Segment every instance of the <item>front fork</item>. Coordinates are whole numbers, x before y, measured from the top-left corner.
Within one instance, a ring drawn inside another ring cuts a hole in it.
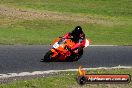
[[[58,54],[56,50],[52,48],[51,51],[52,53],[53,51],[52,58],[53,58],[57,56]]]

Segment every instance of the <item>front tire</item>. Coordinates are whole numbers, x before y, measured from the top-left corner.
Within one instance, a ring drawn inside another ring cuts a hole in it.
[[[46,62],[52,61],[52,53],[53,52],[49,51],[45,54],[43,61]]]

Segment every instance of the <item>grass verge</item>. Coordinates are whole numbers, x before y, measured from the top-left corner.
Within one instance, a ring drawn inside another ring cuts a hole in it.
[[[11,83],[6,84],[2,84],[1,83],[0,88],[97,88],[95,87],[102,88],[131,88],[132,86],[132,82],[131,82],[128,84],[87,84],[83,86],[80,86],[79,83],[78,85],[76,81],[77,73],[75,72],[61,72],[56,76],[48,77],[40,78],[29,80],[23,80]],[[132,75],[132,69],[107,69],[109,70],[103,69],[99,69],[101,70],[90,70],[86,73],[91,74],[128,74]],[[60,74],[62,75],[59,75]]]
[[[0,44],[12,45],[17,44],[35,45],[49,44],[56,38],[60,36],[62,36],[66,33],[73,30],[75,26],[80,25],[81,25],[84,30],[88,39],[89,37],[92,41],[92,44],[108,44],[119,45],[132,45],[132,21],[131,0],[117,0],[113,2],[112,0],[82,0],[84,1],[76,0],[66,0],[68,1],[62,0],[53,0],[55,1],[49,0],[41,0],[35,1],[25,0],[19,1],[21,0],[2,0],[0,3]]]
[[[110,0],[82,0],[84,1],[76,0],[53,0],[55,1],[51,0],[31,0],[33,1],[29,0],[2,0],[0,3],[1,4],[14,6],[24,8],[28,9],[27,8],[38,10],[45,10],[61,12],[65,12],[78,13],[76,14],[80,13],[96,15],[96,14],[106,16],[116,16],[116,17],[120,16],[127,17],[131,17],[132,12],[131,9],[132,8],[131,4],[132,4],[131,0],[120,0],[116,1]]]
[[[92,44],[105,44],[122,45],[131,45],[132,43],[132,34],[131,25],[124,25],[120,26],[120,25],[112,27],[110,26],[111,27],[96,24],[78,23],[77,22],[63,21],[44,20],[25,20],[19,22],[19,21],[15,23],[10,23],[12,24],[0,26],[0,44],[29,44],[27,45],[38,44],[40,45],[45,44],[49,44],[56,38],[60,36],[62,36],[66,33],[73,30],[72,29],[77,25],[75,24],[81,24],[81,25],[84,29],[84,31],[86,35],[86,37],[91,39],[92,40]]]

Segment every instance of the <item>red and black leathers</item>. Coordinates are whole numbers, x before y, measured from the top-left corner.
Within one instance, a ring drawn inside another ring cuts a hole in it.
[[[73,51],[79,48],[80,47],[84,47],[85,37],[85,36],[84,32],[83,32],[79,34],[75,34],[72,32],[70,32],[66,34],[62,37],[65,38],[69,38],[73,37],[73,42],[74,40],[75,44],[71,49]]]

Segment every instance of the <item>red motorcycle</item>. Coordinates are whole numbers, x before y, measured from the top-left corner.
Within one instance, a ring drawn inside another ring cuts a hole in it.
[[[43,59],[40,59],[44,62],[47,62],[52,61],[50,62],[55,61],[78,61],[81,57],[83,55],[83,48],[87,48],[86,47],[90,45],[90,44],[89,40],[85,39],[84,40],[81,45],[83,47],[79,47],[82,48],[82,49],[75,50],[71,52],[72,51],[69,51],[70,48],[75,45],[75,42],[71,39],[73,38],[62,38],[60,37],[56,39],[53,43],[53,48],[51,49],[45,54]]]

